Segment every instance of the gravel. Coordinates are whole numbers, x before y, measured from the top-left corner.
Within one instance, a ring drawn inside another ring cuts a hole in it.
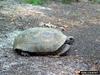
[[[100,5],[98,4],[93,4],[81,2],[79,3],[73,3],[70,5],[64,5],[60,3],[58,3],[52,2],[51,4],[42,6],[33,6],[29,4],[20,4],[20,2],[15,0],[2,0],[4,1],[0,1],[0,75],[75,75],[75,71],[85,70],[100,70],[100,45]],[[55,25],[59,27],[59,26],[63,26],[66,27],[66,32],[65,30],[64,34],[69,35],[71,35],[75,37],[75,42],[70,50],[66,54],[66,56],[55,58],[57,57],[49,56],[43,57],[39,56],[29,57],[23,57],[17,54],[13,51],[13,42],[15,37],[22,31],[26,29],[38,26],[41,22],[54,24]]]

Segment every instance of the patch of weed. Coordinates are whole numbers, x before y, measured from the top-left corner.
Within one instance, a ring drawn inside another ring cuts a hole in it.
[[[62,3],[65,4],[69,4],[73,1],[71,0],[62,0]]]
[[[93,3],[99,3],[100,5],[100,0],[89,0]]]
[[[40,5],[44,4],[46,0],[22,0],[26,3],[27,3],[35,5]]]

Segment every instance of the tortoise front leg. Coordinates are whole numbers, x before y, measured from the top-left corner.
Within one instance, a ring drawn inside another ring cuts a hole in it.
[[[61,52],[60,52],[56,55],[58,56],[62,55],[70,49],[71,45],[65,44],[64,45],[64,46]]]

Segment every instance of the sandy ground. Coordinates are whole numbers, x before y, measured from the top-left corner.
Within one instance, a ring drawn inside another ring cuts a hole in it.
[[[34,6],[27,4],[18,4],[21,2],[16,2],[13,0],[3,0],[5,1],[0,1],[0,75],[75,75],[75,71],[82,70],[100,70],[100,25],[100,6],[99,4],[95,4],[85,3],[84,2],[80,3],[74,3],[70,5],[65,5],[58,3],[56,3],[54,2],[48,5],[40,6]],[[69,51],[69,52],[66,53],[66,56],[57,58],[53,57],[37,57],[39,56],[33,57],[23,57],[15,53],[12,48],[14,38],[23,30],[34,27],[38,26],[40,22],[49,23],[53,24],[59,27],[62,26],[63,26],[67,29],[66,30],[64,33],[64,34],[69,35],[71,35],[75,37],[75,42]]]

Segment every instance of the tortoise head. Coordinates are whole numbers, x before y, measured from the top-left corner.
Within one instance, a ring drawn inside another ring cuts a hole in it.
[[[73,45],[71,44],[73,44],[75,40],[73,36],[68,36],[65,42],[65,44]]]

